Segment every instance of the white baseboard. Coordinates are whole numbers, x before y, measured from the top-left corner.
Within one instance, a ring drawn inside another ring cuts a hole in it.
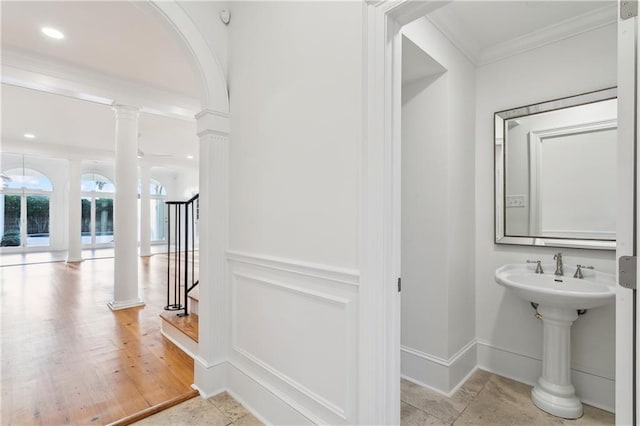
[[[124,301],[111,301],[107,303],[108,307],[113,311],[121,310],[135,307],[144,306],[145,302],[141,299],[136,299]]]
[[[257,377],[253,377],[248,374],[239,366],[230,361],[223,361],[213,364],[209,364],[200,357],[195,357],[194,361],[195,369],[193,389],[197,390],[202,398],[206,399],[226,391],[263,423],[267,425],[303,425],[326,424],[319,419],[302,414],[305,410],[288,397]]]
[[[479,368],[533,386],[541,375],[542,369],[542,360],[493,346],[488,342],[477,340],[478,353],[477,358]],[[599,376],[578,370],[571,369],[571,379],[576,390],[576,394],[583,403],[611,412],[615,412],[615,380]]]
[[[228,383],[227,390],[233,396],[260,420],[265,424],[270,425],[305,425],[320,424],[325,423],[318,419],[311,419],[302,414],[303,409],[290,400],[285,396],[258,379],[250,376],[237,366],[232,363],[228,363]],[[237,396],[242,394],[242,398]]]
[[[200,395],[205,399],[218,394],[228,389],[228,374],[229,364],[225,361],[213,364],[207,364],[203,359],[198,356],[194,357],[194,383],[192,387],[199,391]]]
[[[401,377],[407,380],[448,396],[452,396],[476,369],[477,361],[476,339],[468,343],[449,359],[445,359],[428,354],[415,349],[404,346],[401,347]]]

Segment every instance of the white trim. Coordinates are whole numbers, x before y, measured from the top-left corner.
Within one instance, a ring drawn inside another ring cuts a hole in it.
[[[519,54],[567,39],[609,25],[615,24],[616,20],[616,14],[614,5],[609,5],[604,7],[557,23],[517,38],[493,46],[482,51],[478,62],[478,66],[483,66]]]
[[[572,37],[609,25],[615,24],[616,20],[615,6],[612,4],[562,21],[516,38],[508,40],[484,49],[480,48],[471,35],[466,32],[465,28],[451,11],[444,9],[428,16],[427,17],[440,32],[470,61],[475,65],[479,67],[495,62]]]
[[[131,308],[145,305],[145,302],[141,299],[136,299],[125,301],[111,301],[107,303],[107,306],[113,311]]]
[[[264,420],[264,424],[294,424],[298,425],[307,424],[326,424],[320,419],[315,416],[294,400],[279,390],[260,378],[246,371],[244,367],[232,360],[228,362],[229,367],[229,385],[227,391],[231,390],[235,394],[243,395],[244,398],[237,400],[244,405],[246,402],[248,407],[260,405],[266,406],[262,409],[252,411],[261,413],[260,420]],[[238,384],[239,379],[244,379],[244,383]],[[272,412],[269,415],[264,414],[268,411]],[[238,390],[242,387],[242,391]]]
[[[464,383],[477,368],[477,360],[476,339],[472,339],[452,356],[446,359],[435,356],[416,349],[402,346],[402,373],[401,377],[412,382],[436,391],[446,396],[451,397]]]
[[[263,255],[252,254],[245,252],[231,250],[227,250],[226,253],[228,260],[233,263],[241,263],[268,268],[273,270],[292,273],[335,282],[357,286],[359,285],[359,274],[357,270],[344,268],[340,268],[317,263],[305,262],[296,260]]]
[[[203,107],[220,112],[229,112],[229,100],[227,88],[227,80],[222,66],[216,54],[209,46],[206,39],[179,3],[174,1],[152,0],[148,2],[138,2],[137,6],[146,9],[150,9],[164,17],[164,21],[177,35],[180,43],[185,44],[190,53],[190,57],[193,61],[199,74],[199,80],[201,84],[202,94],[200,101]]]
[[[236,277],[242,277],[255,282],[273,287],[278,288],[307,297],[319,300],[325,303],[343,305],[347,305],[351,302],[348,298],[340,297],[328,293],[324,293],[312,290],[308,290],[301,287],[285,284],[268,278],[241,272],[234,271],[233,274]]]
[[[338,417],[346,421],[348,420],[346,416],[344,408],[336,405],[297,382],[285,374],[275,369],[265,362],[254,356],[248,352],[234,345],[233,350],[244,357],[248,360],[283,382],[295,389],[298,392],[304,395],[308,398],[314,401],[328,410]]]
[[[194,115],[201,107],[199,100],[181,94],[163,90],[136,82],[120,79],[78,66],[45,59],[21,52],[3,49],[2,58],[2,72],[1,79],[2,83],[59,95],[110,106],[116,101],[132,105],[142,105],[141,111],[148,113],[191,122],[194,122]],[[119,94],[117,99],[112,98],[115,93]]]
[[[251,377],[261,377],[264,382],[275,388],[290,389],[283,392],[306,408],[303,414],[307,417],[313,416],[326,419],[320,423],[341,424],[350,424],[355,422],[356,391],[357,379],[357,346],[356,342],[357,316],[357,294],[356,279],[345,282],[343,273],[336,275],[336,271],[344,271],[340,268],[327,267],[314,264],[310,269],[307,262],[278,258],[277,262],[272,262],[273,258],[250,256],[240,256],[235,252],[230,260],[230,271],[232,276],[231,331],[231,358],[245,366],[247,373],[252,372]],[[313,389],[273,366],[242,346],[237,340],[238,299],[236,293],[238,278],[245,282],[276,289],[301,297],[314,299],[328,305],[334,305],[344,311],[346,332],[345,351],[345,367],[346,375],[342,377],[345,391],[344,400],[332,401],[314,391]]]
[[[447,367],[451,365],[449,361],[445,359],[431,355],[413,348],[408,347],[401,344],[401,351],[436,364]]]
[[[453,397],[460,389],[460,388],[480,369],[476,366],[449,392],[445,392],[413,378],[403,374],[401,378],[408,381],[433,391],[446,397],[449,398]]]
[[[407,0],[395,1],[371,1],[363,2],[363,87],[363,134],[360,152],[359,251],[360,271],[358,349],[358,424],[396,424],[400,422],[400,299],[396,283],[400,273],[400,173],[401,49],[402,43],[401,26],[442,6],[447,2],[433,1],[416,2]]]
[[[228,372],[229,363],[226,361],[218,361],[214,363],[209,363],[201,357],[197,356],[194,359],[194,380],[198,377],[203,377],[207,379],[202,381],[202,383],[197,383],[192,384],[192,387],[197,389],[203,397],[207,398],[223,391],[227,388],[229,383]]]
[[[402,345],[400,350],[402,351],[446,367],[450,367],[460,359],[468,351],[474,349],[477,342],[477,339],[473,339],[470,341],[460,349],[451,357],[447,359],[442,358],[432,355],[426,353],[413,348]]]
[[[267,426],[270,423],[266,419],[259,414],[257,410],[256,410],[244,399],[235,392],[230,389],[227,389],[226,392],[233,398],[238,402],[248,411],[262,423]]]

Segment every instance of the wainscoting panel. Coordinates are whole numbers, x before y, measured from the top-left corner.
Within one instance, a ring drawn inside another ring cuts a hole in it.
[[[357,321],[357,305],[358,275],[352,271],[274,258],[229,252],[228,256],[232,280],[232,312],[231,359],[234,366],[314,423],[351,424],[356,423]]]

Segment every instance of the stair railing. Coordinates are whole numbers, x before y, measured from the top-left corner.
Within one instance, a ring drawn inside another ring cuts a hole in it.
[[[167,254],[168,258],[167,269],[167,304],[163,309],[171,311],[183,310],[177,316],[189,316],[187,296],[198,284],[196,265],[195,247],[197,219],[199,215],[199,194],[197,194],[187,201],[170,201],[164,202],[167,206]]]

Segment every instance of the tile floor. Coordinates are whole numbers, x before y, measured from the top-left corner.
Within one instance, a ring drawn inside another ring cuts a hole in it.
[[[225,392],[205,400],[199,397],[194,398],[135,423],[133,425],[158,426],[170,425],[173,426],[197,426],[201,425],[212,426],[262,426],[262,423],[250,413],[240,404],[227,393]]]
[[[530,397],[531,387],[527,385],[484,371],[479,370],[450,398],[405,380],[401,384],[401,422],[402,426],[451,425],[512,425],[523,426],[536,425],[612,425],[616,422],[613,414],[590,406],[584,405],[584,415],[578,420],[567,420],[552,416],[534,407]],[[206,400],[196,397],[186,402],[136,423],[136,425],[209,425],[213,426],[246,425],[256,426],[263,424],[225,392]]]
[[[616,422],[613,414],[590,406],[584,405],[584,415],[578,420],[567,420],[552,416],[536,408],[530,398],[531,386],[526,385],[479,369],[452,397],[448,398],[440,394],[405,380],[401,384],[401,422],[403,426],[442,425],[580,425],[612,425]]]

